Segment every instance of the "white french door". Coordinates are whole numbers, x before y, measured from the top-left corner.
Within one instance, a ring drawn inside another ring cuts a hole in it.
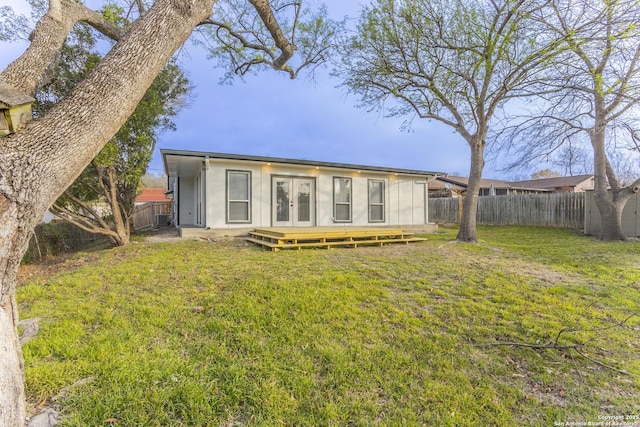
[[[315,180],[311,178],[285,177],[274,177],[272,180],[272,220],[273,226],[315,226]]]

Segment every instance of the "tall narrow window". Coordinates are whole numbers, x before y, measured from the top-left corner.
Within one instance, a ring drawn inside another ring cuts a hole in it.
[[[351,210],[352,190],[351,184],[352,182],[351,178],[342,178],[334,177],[334,222],[350,222],[352,209]]]
[[[251,221],[250,217],[251,207],[250,198],[251,190],[251,172],[245,171],[237,171],[227,170],[227,222],[232,223],[246,223]]]
[[[385,210],[384,201],[385,197],[384,192],[385,188],[384,185],[384,181],[380,180],[369,180],[369,222],[384,222],[384,214]]]

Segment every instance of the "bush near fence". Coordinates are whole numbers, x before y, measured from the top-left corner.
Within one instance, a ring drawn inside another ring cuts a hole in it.
[[[514,195],[488,196],[481,196],[478,200],[478,206],[477,223],[481,225],[494,225],[543,226],[579,229],[584,228],[585,205],[584,193],[576,193],[564,192],[562,193]],[[460,223],[462,203],[460,198],[434,198],[429,200],[429,217],[431,222],[440,223]]]
[[[34,234],[30,240],[29,247],[22,261],[24,263],[29,263],[37,261],[49,256],[52,256],[85,248],[92,245],[104,243],[107,239],[104,236],[87,232],[67,222],[53,222],[39,224],[36,228]]]
[[[108,240],[105,236],[85,231],[69,223],[62,221],[58,222],[42,223],[37,226],[29,244],[29,247],[23,258],[22,263],[29,263],[34,262],[44,258],[85,248],[95,244],[103,244]],[[161,215],[171,217],[171,202],[154,202],[135,208],[133,218],[134,230],[168,224],[157,222]]]

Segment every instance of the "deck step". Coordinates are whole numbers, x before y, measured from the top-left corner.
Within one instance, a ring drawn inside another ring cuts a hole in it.
[[[293,230],[284,234],[271,233],[267,230],[255,230],[250,232],[250,237],[246,238],[247,241],[257,244],[275,251],[282,249],[298,249],[310,247],[324,248],[328,249],[332,247],[349,247],[356,248],[362,245],[373,245],[380,246],[391,243],[407,243],[423,241],[428,239],[413,237],[414,233],[406,233],[396,230],[379,229],[375,230],[366,230],[367,233],[357,232],[351,235],[346,231],[338,234],[329,232],[325,234],[314,231],[313,233],[295,232]]]
[[[398,233],[374,235],[359,235],[331,236],[333,235],[325,236],[298,234],[289,234],[281,237],[255,231],[250,231],[249,235],[255,238],[267,241],[276,242],[315,242],[324,242],[339,241],[337,242],[350,241],[379,240],[398,239],[411,239],[415,235],[412,233]]]
[[[332,247],[347,247],[356,248],[362,245],[366,245],[383,246],[384,244],[397,243],[408,243],[424,241],[428,239],[422,238],[400,239],[361,240],[355,241],[340,241],[318,242],[290,243],[284,243],[280,244],[253,238],[246,238],[247,241],[269,248],[275,251],[282,249],[299,249],[311,247],[323,248],[328,249]]]

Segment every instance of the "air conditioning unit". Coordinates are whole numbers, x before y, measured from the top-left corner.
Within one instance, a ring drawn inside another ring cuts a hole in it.
[[[171,215],[167,214],[160,214],[156,215],[156,225],[159,226],[167,226],[171,225]]]

